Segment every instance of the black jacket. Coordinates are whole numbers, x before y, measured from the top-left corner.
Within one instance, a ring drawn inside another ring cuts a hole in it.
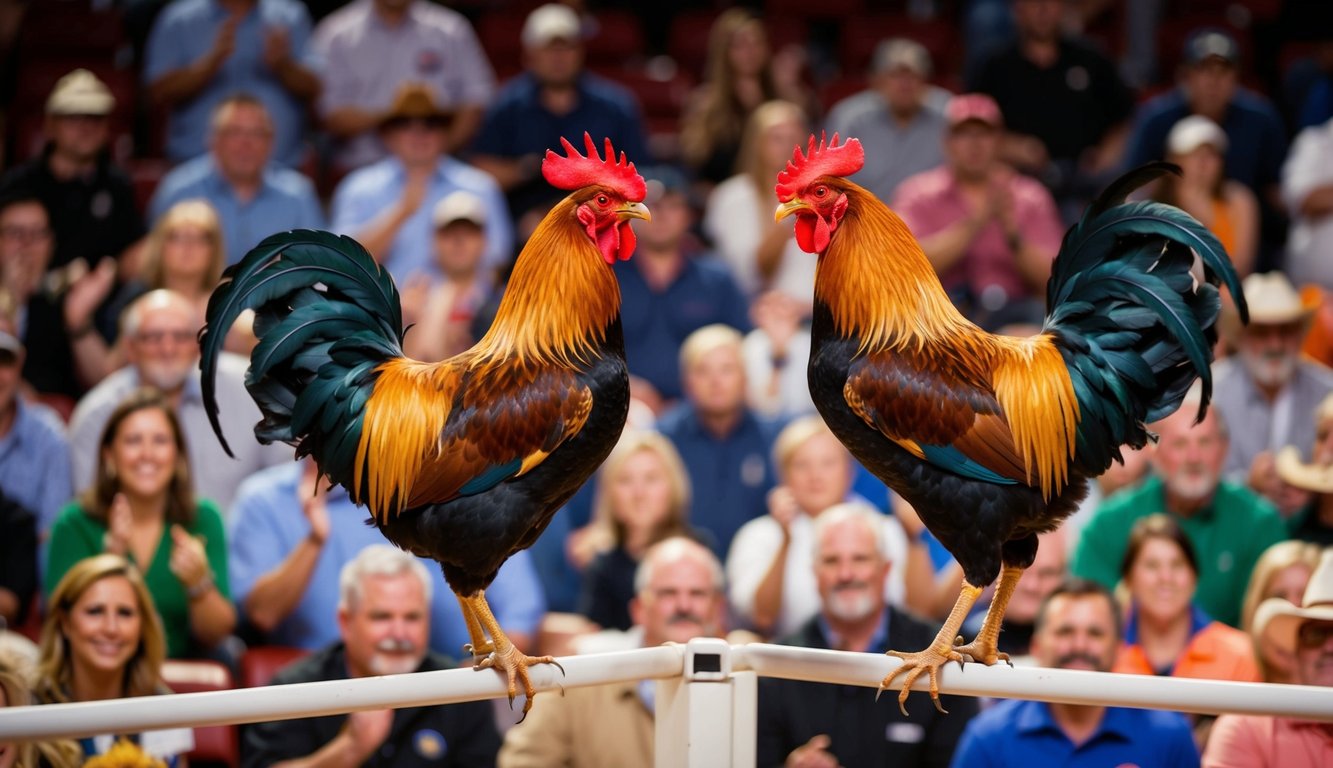
[[[940,696],[948,715],[937,713],[927,692],[913,692],[906,705],[911,717],[904,717],[899,710],[896,687],[885,692],[877,703],[872,688],[766,678],[759,679],[757,765],[762,766],[781,766],[791,752],[821,733],[830,736],[830,751],[848,768],[863,766],[947,766],[966,723],[979,711],[975,698]],[[923,650],[933,641],[936,629],[907,614],[890,607],[885,612],[888,627],[886,648],[907,651]],[[830,647],[816,616],[780,643],[785,645],[826,649]]]

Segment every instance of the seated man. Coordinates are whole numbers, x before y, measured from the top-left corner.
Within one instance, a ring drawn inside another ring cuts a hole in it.
[[[546,695],[535,704],[526,720],[507,731],[497,764],[503,768],[536,768],[540,766],[579,768],[652,765],[654,753],[654,680],[568,689],[563,696]],[[662,541],[647,551],[635,575],[636,596],[629,605],[634,627],[630,632],[641,634],[640,647],[652,647],[667,642],[683,643],[695,637],[719,636],[723,609],[723,575],[721,565],[708,549],[690,539],[675,537]]]
[[[71,469],[65,427],[59,415],[49,407],[25,398],[20,373],[25,359],[25,349],[19,340],[0,326],[0,488],[7,500],[33,517],[32,525],[35,533],[44,535],[62,508],[72,498]]]
[[[244,766],[314,766],[351,764],[365,766],[492,766],[499,743],[490,704],[486,700],[436,706],[354,712],[347,715],[265,722],[245,727],[242,754]],[[365,548],[340,570],[337,618],[339,641],[281,670],[271,682],[276,685],[449,669],[453,661],[429,650],[427,609],[433,586],[425,566],[415,557],[385,543]]]
[[[759,679],[757,764],[761,766],[799,765],[943,765],[953,751],[964,726],[977,710],[975,698],[941,696],[947,715],[939,713],[924,695],[908,698],[909,718],[890,702],[877,703],[867,688],[769,678]],[[883,585],[892,564],[884,547],[880,515],[858,505],[837,505],[821,513],[814,522],[814,573],[821,601],[821,611],[781,643],[801,647],[877,653],[892,649],[926,647],[932,640],[936,629],[885,603]]]
[[[1199,757],[1187,719],[1177,713],[1125,708],[1009,700],[992,707],[968,724],[953,758],[952,767],[1077,765],[1096,766],[1198,766]],[[1085,580],[1069,580],[1050,594],[1038,614],[1031,650],[1042,667],[1106,672],[1111,668],[1120,638],[1119,611],[1110,593],[1101,586]]]
[[[290,462],[259,472],[242,483],[230,512],[229,563],[233,599],[245,623],[262,634],[266,642],[314,650],[337,640],[337,633],[326,617],[334,612],[337,596],[332,586],[340,569],[366,547],[385,542],[378,529],[365,523],[370,513],[354,504],[340,485],[323,492],[314,462],[308,459],[301,463]],[[509,558],[486,593],[497,618],[514,644],[525,651],[533,650],[537,629],[545,610],[544,596],[527,551]],[[428,608],[432,648],[443,655],[456,656],[470,640],[460,609],[436,562],[423,559],[434,588]]]

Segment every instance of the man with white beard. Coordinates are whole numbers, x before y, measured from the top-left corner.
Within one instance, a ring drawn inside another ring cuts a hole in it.
[[[489,701],[445,705],[364,711],[344,715],[260,723],[245,729],[242,751],[242,766],[322,766],[345,765],[376,766],[492,766],[500,743]],[[278,672],[270,684],[278,685],[448,669],[455,665],[446,657],[429,651],[431,579],[420,559],[385,543],[369,546],[340,570],[337,620],[342,641],[298,661]]]
[[[1314,408],[1333,390],[1333,371],[1301,354],[1302,341],[1308,333],[1316,305],[1306,305],[1287,277],[1279,272],[1249,275],[1241,284],[1250,310],[1250,323],[1242,328],[1232,321],[1230,330],[1237,354],[1214,365],[1214,403],[1232,429],[1232,439],[1224,468],[1227,478],[1245,484],[1272,501],[1284,518],[1292,515],[1310,501],[1310,494],[1283,483],[1277,476],[1274,460],[1276,452],[1287,445],[1299,446],[1304,461],[1309,461],[1315,438]]]
[[[1149,426],[1160,437],[1151,457],[1153,473],[1140,485],[1112,496],[1099,507],[1082,530],[1070,569],[1075,576],[1090,579],[1112,590],[1119,580],[1130,530],[1138,519],[1157,513],[1170,514],[1187,534],[1198,556],[1198,580],[1195,602],[1212,618],[1235,627],[1239,624],[1241,605],[1254,564],[1267,547],[1287,537],[1285,525],[1270,503],[1247,487],[1222,478],[1229,440],[1225,420],[1216,408],[1210,408],[1204,420],[1194,425],[1199,399],[1197,389],[1188,393],[1177,412]]]
[[[947,716],[936,710],[925,697],[911,697],[907,703],[909,718],[895,706],[880,704],[867,688],[767,678],[759,679],[757,765],[766,766],[894,765],[899,766],[947,765],[964,727],[977,710],[976,698],[941,696]],[[890,648],[919,647],[932,641],[935,628],[885,603],[883,585],[892,564],[884,553],[880,515],[858,504],[840,504],[826,510],[814,520],[814,573],[821,601],[821,612],[780,643],[788,645],[860,652],[882,653]]]
[[[69,431],[74,485],[77,493],[93,482],[101,433],[110,415],[121,400],[143,385],[159,389],[172,404],[181,425],[193,472],[192,479],[196,495],[216,502],[226,520],[233,497],[240,482],[257,470],[292,460],[293,449],[285,444],[261,445],[251,436],[252,426],[263,417],[243,387],[247,359],[225,353],[219,363],[217,390],[220,412],[226,415],[223,428],[237,457],[229,458],[212,432],[203,404],[198,361],[200,352],[196,337],[202,322],[193,304],[180,294],[164,289],[149,292],[132,302],[121,317],[121,336],[128,364],[105,378],[79,401],[71,417]]]

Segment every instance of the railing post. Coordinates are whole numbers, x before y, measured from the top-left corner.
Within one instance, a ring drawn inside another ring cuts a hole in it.
[[[683,678],[658,680],[655,698],[655,768],[700,768],[718,766],[720,756],[730,756],[729,764],[735,768],[752,768],[754,764],[754,705],[755,677],[746,673],[743,681],[735,681],[731,671],[731,648],[724,640],[713,638],[697,638],[687,643]],[[737,713],[737,704],[749,708],[749,714]],[[748,721],[748,730],[741,730]]]

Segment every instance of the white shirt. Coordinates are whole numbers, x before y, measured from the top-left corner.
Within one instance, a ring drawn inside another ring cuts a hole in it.
[[[1282,170],[1281,193],[1292,218],[1292,225],[1287,246],[1287,270],[1294,284],[1314,283],[1327,290],[1333,289],[1333,215],[1328,215],[1314,221],[1301,216],[1300,209],[1306,197],[1318,187],[1333,184],[1333,119],[1323,124],[1305,129],[1296,138]]]
[[[757,250],[772,219],[774,204],[770,188],[768,197],[761,199],[758,191],[747,175],[736,175],[719,184],[709,197],[703,222],[703,230],[713,243],[717,254],[728,266],[743,292],[752,297],[762,292],[756,262]],[[812,302],[817,257],[799,249],[793,234],[784,248],[780,262],[768,287],[808,303]]]

